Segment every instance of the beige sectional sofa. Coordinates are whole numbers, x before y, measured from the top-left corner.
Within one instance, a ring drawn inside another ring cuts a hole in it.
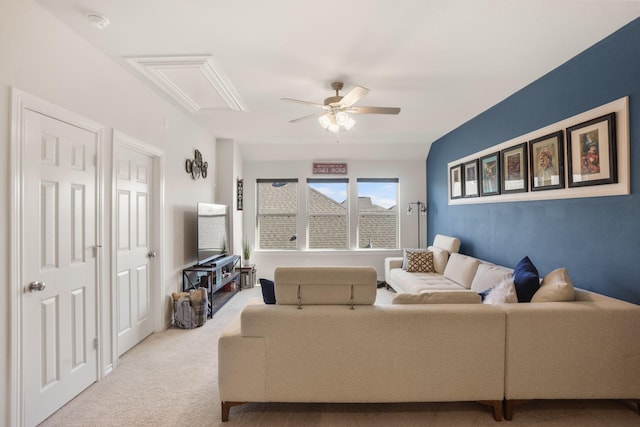
[[[461,241],[457,238],[437,234],[434,239],[433,245],[421,251],[429,251],[433,253],[434,272],[409,272],[402,268],[406,261],[403,257],[391,257],[385,259],[385,283],[399,293],[416,294],[438,290],[482,292],[498,283],[503,279],[513,274],[513,269],[497,265],[472,257],[458,253]],[[421,249],[410,249],[407,251],[418,251]]]
[[[640,306],[577,289],[575,301],[508,304],[375,304],[376,271],[369,267],[280,267],[275,272],[277,305],[250,304],[223,333],[219,342],[219,385],[223,421],[227,421],[231,406],[246,402],[372,402],[473,401],[489,405],[496,420],[512,418],[514,405],[533,399],[582,399],[601,398],[630,399],[639,404],[640,392]]]
[[[247,306],[236,321],[223,333],[219,341],[219,388],[222,405],[222,420],[227,421],[230,407],[243,402],[365,402],[478,401],[492,406],[495,420],[502,419],[502,402],[504,394],[504,332],[505,314],[500,308],[473,304],[427,306],[413,305],[375,305],[377,272],[371,267],[279,267],[274,272],[277,305],[260,304]]]

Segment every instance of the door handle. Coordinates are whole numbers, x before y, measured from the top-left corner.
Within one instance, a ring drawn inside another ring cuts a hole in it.
[[[45,290],[46,284],[47,283],[38,281],[34,281],[29,284],[28,288],[30,292],[37,292]]]
[[[146,255],[150,258],[154,258],[156,257],[156,253],[155,251],[151,251]]]

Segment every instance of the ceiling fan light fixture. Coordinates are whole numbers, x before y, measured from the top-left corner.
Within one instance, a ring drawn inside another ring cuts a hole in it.
[[[331,123],[327,128],[327,131],[334,133],[340,132],[339,131],[341,126],[335,123]]]
[[[327,131],[335,133],[349,130],[354,126],[356,122],[348,113],[357,114],[399,114],[401,108],[391,107],[354,107],[354,104],[368,93],[369,89],[359,86],[353,87],[346,95],[342,96],[338,93],[343,87],[343,82],[333,82],[330,87],[335,91],[335,95],[325,99],[323,104],[306,101],[290,98],[281,98],[281,100],[291,102],[322,108],[325,111],[305,116],[289,121],[292,123],[313,118],[317,118],[321,126]]]
[[[341,111],[337,113],[329,112],[319,117],[318,120],[321,126],[326,130],[330,132],[336,133],[342,130],[346,131],[352,128],[355,123],[354,119],[344,112]]]
[[[326,114],[319,117],[318,120],[321,126],[326,130],[331,123],[331,122],[328,116],[328,114]]]
[[[343,125],[349,120],[349,116],[344,111],[340,111],[335,115],[336,119],[336,121],[339,125]]]
[[[348,116],[348,120],[344,123],[342,125],[345,130],[349,130],[354,126],[356,122],[353,118],[349,117]]]

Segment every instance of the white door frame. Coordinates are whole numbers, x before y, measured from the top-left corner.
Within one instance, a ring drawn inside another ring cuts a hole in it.
[[[136,139],[122,132],[113,130],[112,173],[112,219],[111,228],[112,232],[111,241],[111,298],[114,303],[111,306],[111,343],[113,367],[116,368],[118,363],[118,338],[116,292],[117,262],[117,235],[117,202],[117,186],[116,155],[119,149],[124,148],[144,154],[153,158],[153,167],[154,171],[152,184],[154,193],[152,199],[151,214],[152,218],[150,231],[157,255],[151,266],[151,277],[156,281],[157,285],[151,286],[151,303],[154,331],[158,332],[164,329],[163,311],[161,308],[165,306],[164,294],[163,274],[164,222],[164,152],[158,148]]]
[[[24,164],[32,159],[25,158],[24,135],[24,116],[27,109],[82,128],[96,135],[96,247],[101,248],[103,240],[103,192],[103,160],[102,145],[105,129],[103,125],[17,89],[12,86],[11,91],[12,104],[11,113],[10,179],[12,183],[10,194],[10,308],[10,383],[9,424],[13,426],[22,426],[24,422],[25,391],[23,385],[24,378],[22,362],[22,335],[23,331],[22,316],[22,298],[24,287],[22,283],[22,249],[24,198]],[[96,259],[96,334],[98,338],[97,367],[96,377],[99,381],[103,377],[101,368],[102,364],[101,355],[102,342],[101,327],[102,313],[101,309],[102,267],[104,259],[104,251],[98,249]]]

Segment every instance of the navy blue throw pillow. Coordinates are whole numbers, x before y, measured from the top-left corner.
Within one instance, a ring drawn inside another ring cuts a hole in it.
[[[263,299],[265,304],[276,304],[275,291],[274,286],[274,282],[271,280],[260,278],[259,281],[262,289]]]
[[[529,258],[526,255],[517,265],[514,270],[513,276],[518,302],[530,302],[533,296],[540,286],[538,271]]]

